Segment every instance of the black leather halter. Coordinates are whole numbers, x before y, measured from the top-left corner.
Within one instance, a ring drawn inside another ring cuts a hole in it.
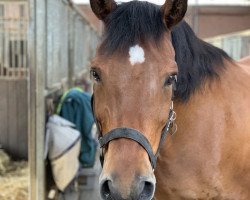
[[[148,154],[152,167],[154,170],[156,167],[156,162],[161,148],[166,137],[168,132],[169,132],[171,127],[173,127],[176,115],[174,111],[173,104],[173,96],[172,95],[170,110],[168,119],[162,131],[160,140],[158,148],[156,154],[154,154],[152,147],[150,143],[146,137],[140,132],[137,130],[128,127],[116,128],[104,135],[102,135],[101,128],[95,116],[94,107],[94,98],[92,95],[92,99],[91,101],[93,113],[96,123],[99,134],[99,138],[100,148],[104,149],[107,144],[111,141],[122,138],[133,140],[138,143],[145,149]],[[101,165],[103,166],[104,158],[104,154],[102,150],[102,152],[100,156]],[[173,94],[174,96],[174,91],[176,87],[176,83],[177,79],[175,77],[175,80],[172,87],[173,87]]]

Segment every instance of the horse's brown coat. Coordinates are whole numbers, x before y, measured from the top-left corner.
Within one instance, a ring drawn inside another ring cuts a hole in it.
[[[102,56],[98,50],[95,60],[92,63],[96,70],[100,72],[102,79],[102,83],[98,83],[94,85],[95,105],[95,113],[98,120],[100,121],[102,130],[104,134],[117,127],[128,127],[136,129],[144,133],[152,145],[154,152],[157,150],[160,138],[159,134],[163,128],[168,117],[171,97],[172,93],[172,87],[163,88],[164,82],[167,76],[178,71],[176,63],[174,59],[174,51],[170,41],[170,35],[168,32],[164,38],[161,49],[162,54],[159,54],[159,48],[150,43],[146,44],[141,44],[145,53],[145,62],[142,64],[131,65],[128,52],[125,58],[118,54],[111,57]],[[141,146],[132,140],[120,139],[110,142],[105,157],[104,167],[101,178],[115,175],[120,190],[124,197],[128,196],[136,176],[145,177],[150,177],[154,179],[153,171],[146,152]]]
[[[250,113],[250,69],[246,73],[247,66],[243,66],[240,62],[233,63],[226,61],[227,69],[224,73],[220,75],[220,79],[213,82],[207,82],[200,91],[195,93],[187,103],[175,103],[175,108],[177,115],[178,130],[175,136],[168,139],[162,152],[158,163],[159,167],[156,171],[157,186],[156,199],[160,200],[169,199],[225,199],[246,200],[250,199]]]
[[[219,71],[219,78],[207,78],[200,87],[191,96],[187,102],[175,100],[174,105],[177,116],[176,123],[179,129],[173,137],[168,137],[158,159],[157,170],[153,172],[147,153],[138,143],[127,139],[119,139],[111,141],[106,149],[104,165],[100,181],[111,178],[113,186],[122,195],[122,199],[131,199],[131,194],[136,183],[136,178],[141,177],[147,178],[154,182],[154,173],[157,181],[155,196],[156,200],[202,199],[237,200],[250,200],[250,194],[250,62],[250,58],[237,62],[224,58],[224,70]],[[139,130],[149,139],[155,153],[160,139],[160,133],[165,124],[168,117],[172,90],[171,86],[164,86],[165,79],[170,75],[179,71],[175,62],[175,53],[171,43],[170,32],[166,31],[160,46],[149,40],[138,43],[145,51],[145,63],[131,65],[128,52],[122,53],[116,52],[108,56],[98,49],[97,54],[92,63],[93,68],[100,76],[100,81],[95,83],[94,87],[95,107],[95,113],[103,134],[117,127],[127,127]]]
[[[246,61],[233,63],[225,60],[227,67],[226,71],[221,74],[219,80],[209,81],[185,103],[175,102],[175,109],[177,116],[178,131],[173,138],[168,137],[158,159],[158,166],[155,173],[157,182],[156,199],[160,200],[171,199],[175,200],[182,199],[225,199],[246,200],[250,199],[250,75],[250,71]],[[150,94],[149,87],[156,87],[160,84],[150,81],[176,70],[173,64],[173,70],[166,72],[166,68],[155,68],[153,63],[149,63],[154,54],[151,47],[150,52],[146,50],[146,56],[147,64],[142,66],[138,65],[133,68],[125,60],[110,71],[109,67],[121,60],[119,56],[112,59],[112,63],[102,61],[102,68],[109,79],[105,85],[113,90],[94,89],[100,100],[97,104],[102,111],[97,110],[97,116],[105,122],[102,127],[105,133],[116,127],[132,127],[146,134],[156,152],[159,141],[159,134],[156,138],[155,133],[159,133],[163,126],[168,113],[168,107],[155,100],[151,103],[150,96],[158,94]],[[103,174],[116,173],[119,178],[119,184],[125,194],[129,193],[130,186],[133,185],[133,179],[137,172],[142,176],[148,174],[152,174],[151,167],[145,150],[137,143],[124,139],[120,139],[110,143],[106,156]],[[166,59],[157,59],[166,61],[162,63],[157,63],[157,66],[167,66]],[[146,75],[150,70],[155,75],[150,78]],[[167,54],[174,55],[172,49]],[[175,64],[173,60],[169,59],[169,63]],[[159,121],[151,121],[157,117]]]

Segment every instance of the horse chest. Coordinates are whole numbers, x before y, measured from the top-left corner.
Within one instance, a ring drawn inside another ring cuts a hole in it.
[[[185,157],[188,159],[186,161],[184,156],[181,159],[168,161],[159,162],[158,168],[159,168],[156,172],[157,185],[156,190],[156,194],[155,199],[158,200],[206,200],[210,199],[217,200],[250,200],[250,191],[248,191],[247,186],[241,186],[248,183],[243,183],[243,179],[240,180],[235,178],[235,180],[230,178],[230,182],[226,177],[226,172],[220,168],[220,164],[216,165],[216,160],[205,161],[210,159],[208,157],[202,160],[197,153],[195,157]],[[185,162],[181,162],[181,160]]]
[[[215,171],[213,173],[198,167],[194,165],[192,168],[187,166],[186,167],[176,166],[169,166],[160,172],[157,172],[157,190],[156,194],[157,200],[163,200],[170,199],[168,200],[189,199],[191,200],[196,199],[223,199],[219,197],[222,196],[223,191],[222,189],[223,187],[220,180],[219,173]]]

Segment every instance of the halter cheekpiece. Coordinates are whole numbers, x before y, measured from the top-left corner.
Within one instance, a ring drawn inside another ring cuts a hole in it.
[[[107,146],[109,142],[115,140],[115,139],[124,138],[132,140],[136,142],[142,146],[146,151],[147,152],[153,169],[157,168],[156,167],[156,162],[162,145],[167,135],[171,128],[175,127],[176,130],[176,124],[175,126],[174,121],[176,117],[176,113],[174,111],[173,102],[174,92],[176,88],[177,76],[175,76],[175,81],[174,81],[172,86],[173,90],[173,95],[171,101],[169,116],[165,126],[164,127],[162,131],[160,140],[158,148],[156,154],[154,154],[152,147],[150,143],[146,137],[139,131],[128,127],[116,128],[104,135],[102,135],[101,129],[95,116],[94,107],[94,98],[92,95],[91,103],[94,117],[97,127],[99,134],[99,139],[100,147],[103,149]],[[103,166],[104,158],[104,153],[103,150],[100,156],[101,165]],[[175,130],[170,133],[172,135],[177,131]]]

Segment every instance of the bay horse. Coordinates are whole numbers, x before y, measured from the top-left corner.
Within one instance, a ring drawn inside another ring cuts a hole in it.
[[[100,135],[100,143],[102,147],[103,168],[100,178],[100,191],[102,199],[119,200],[164,200],[197,199],[250,200],[250,64],[247,60],[240,62],[235,61],[222,50],[211,45],[199,39],[183,19],[187,9],[187,0],[167,0],[162,7],[146,2],[134,1],[118,4],[113,0],[90,0],[91,7],[96,16],[104,22],[104,31],[101,43],[93,60],[90,72],[94,82],[92,105]]]

